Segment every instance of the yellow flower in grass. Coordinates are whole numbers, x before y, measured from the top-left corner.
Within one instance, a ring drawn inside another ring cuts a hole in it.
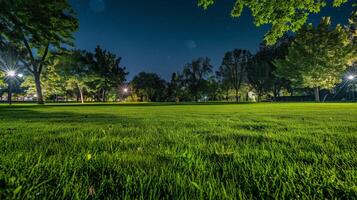
[[[87,153],[86,156],[86,160],[88,160],[88,161],[92,159],[92,155],[89,153]]]

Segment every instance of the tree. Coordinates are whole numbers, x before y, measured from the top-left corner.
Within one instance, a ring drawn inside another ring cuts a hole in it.
[[[183,79],[186,87],[190,93],[193,97],[194,101],[198,101],[199,96],[202,92],[204,89],[206,85],[206,79],[211,72],[213,67],[210,63],[210,59],[208,58],[198,58],[187,64],[186,65],[183,70]]]
[[[181,75],[177,73],[173,73],[171,77],[171,79],[169,83],[168,84],[168,100],[171,101],[180,102],[180,99],[181,101],[183,95],[182,84],[182,77]]]
[[[8,99],[12,98],[12,92],[11,90],[15,88],[14,87],[18,86],[22,77],[18,77],[17,75],[23,71],[23,66],[20,61],[18,52],[17,51],[13,46],[10,46],[3,42],[4,46],[0,45],[0,79],[1,77],[0,83],[0,87],[4,87],[8,86]],[[9,77],[7,73],[11,72],[11,71],[15,73],[15,77]]]
[[[89,52],[77,50],[73,50],[68,54],[63,55],[59,64],[58,70],[60,70],[61,76],[65,78],[66,82],[67,89],[74,89],[78,91],[77,94],[79,94],[79,98],[81,101],[81,103],[84,103],[84,90],[89,88],[88,84],[92,79],[91,74],[93,74],[93,55]],[[78,100],[78,95],[77,98]]]
[[[316,13],[320,12],[321,8],[325,7],[329,1],[325,0],[312,1],[310,0],[276,0],[272,1],[242,0],[236,0],[235,4],[230,14],[234,17],[239,17],[245,7],[249,8],[255,20],[254,23],[259,26],[270,24],[272,29],[265,35],[265,41],[269,44],[274,44],[277,39],[281,37],[289,31],[297,32],[306,22],[310,13]],[[206,9],[213,4],[214,4],[215,0],[198,0],[198,5]],[[333,0],[333,6],[337,7],[350,0]]]
[[[253,56],[247,69],[248,75],[247,75],[250,86],[254,89],[258,96],[258,101],[260,101],[262,95],[272,93],[275,100],[279,95],[281,90],[284,88],[291,91],[290,85],[290,81],[282,76],[278,76],[276,72],[276,67],[274,64],[274,59],[283,59],[286,55],[289,47],[293,38],[292,37],[284,36],[277,41],[274,45],[269,46],[263,43],[261,44],[258,52]]]
[[[329,17],[324,17],[316,28],[311,24],[305,26],[298,32],[294,41],[289,48],[288,55],[283,59],[279,59],[274,62],[278,69],[278,73],[282,76],[286,77],[291,80],[294,85],[311,88],[314,88],[316,102],[320,102],[319,93],[319,89],[330,89],[336,85],[340,80],[342,74],[346,69],[348,64],[351,63],[356,52],[356,45],[352,43],[352,40],[350,39],[348,29],[338,25],[334,28],[331,27],[331,21]]]
[[[144,101],[145,98],[149,101],[159,101],[163,100],[164,95],[166,88],[166,84],[165,80],[161,79],[158,74],[152,73],[150,73],[142,72],[135,76],[131,82],[131,84],[133,88],[136,95],[140,97],[140,101]]]
[[[73,40],[72,33],[78,29],[78,23],[73,10],[66,0],[53,1],[45,0],[33,0],[29,1],[15,0],[10,0],[6,1],[0,1],[1,12],[0,19],[0,35],[1,43],[5,43],[10,44],[17,48],[22,55],[22,61],[30,72],[33,74],[36,87],[39,105],[44,103],[41,84],[41,73],[48,63],[48,58],[55,55],[55,53],[61,50],[63,45],[72,45]]]
[[[357,45],[357,9],[355,9],[352,13],[348,21],[348,29],[350,33],[350,37],[352,41],[355,44],[353,45]],[[357,62],[355,61],[352,66],[352,67],[356,68],[357,66]],[[357,55],[355,55],[355,60],[357,60]]]
[[[254,90],[258,97],[258,102],[260,101],[262,96],[269,91],[270,86],[271,88],[272,82],[271,77],[271,73],[273,70],[271,65],[265,59],[262,55],[258,54],[252,58],[252,59],[248,68],[247,66],[247,76],[249,84]]]
[[[220,99],[222,92],[219,81],[218,82],[217,77],[212,75],[207,80],[207,86],[205,100],[211,100],[215,101],[220,100]]]
[[[94,76],[96,83],[96,87],[100,89],[99,92],[101,93],[102,101],[105,102],[107,98],[106,97],[110,89],[116,88],[126,81],[126,77],[128,74],[125,67],[121,67],[121,57],[118,57],[110,52],[104,50],[98,45],[95,50],[94,57],[94,71],[99,77]]]
[[[59,73],[56,67],[59,61],[57,59],[50,64],[44,69],[44,73],[40,81],[44,99],[45,100],[49,99],[53,97],[53,101],[57,101],[59,95],[64,95],[66,91],[65,90],[65,78],[59,74]],[[27,88],[27,94],[36,94],[36,84],[33,76],[26,76],[23,83],[22,82],[21,87]],[[37,94],[36,97],[38,98]]]
[[[223,83],[228,84],[228,88],[232,88],[236,91],[235,92],[236,101],[239,102],[240,98],[239,93],[239,91],[243,82],[246,78],[246,68],[250,60],[252,55],[251,54],[248,50],[240,49],[236,49],[234,50],[226,53],[224,57],[218,73],[224,80]]]

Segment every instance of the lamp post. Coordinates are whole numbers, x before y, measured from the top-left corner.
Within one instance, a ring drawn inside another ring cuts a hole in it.
[[[348,78],[347,79],[351,82],[352,82],[352,88],[351,86],[352,90],[352,101],[356,100],[355,99],[355,93],[357,89],[357,83],[356,83],[353,81],[357,78],[356,77],[355,75],[350,75],[346,77]]]
[[[12,105],[12,90],[14,78],[17,76],[20,78],[24,77],[23,76],[23,74],[19,73],[20,74],[16,74],[16,71],[12,70],[11,70],[7,72],[6,75],[8,78],[8,99],[9,105]]]
[[[126,95],[128,94],[129,90],[127,87],[124,87],[122,90],[122,95],[121,96],[123,102],[124,100]]]

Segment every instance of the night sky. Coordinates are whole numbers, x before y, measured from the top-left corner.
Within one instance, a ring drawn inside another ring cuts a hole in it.
[[[197,7],[197,0],[69,0],[77,13],[80,23],[80,29],[75,35],[76,48],[93,51],[97,44],[122,57],[122,63],[130,73],[128,77],[129,80],[140,71],[159,73],[164,79],[169,79],[171,72],[181,71],[182,67],[193,59],[202,56],[208,56],[217,69],[225,52],[237,48],[246,48],[252,52],[256,52],[265,32],[269,30],[269,26],[261,27],[255,26],[248,10],[245,10],[241,18],[231,18],[230,13],[234,0],[219,1],[212,7],[205,11]],[[331,16],[334,23],[346,23],[348,17],[352,10],[352,5],[348,4],[340,8],[324,8],[321,14],[310,16],[310,22],[315,24],[319,22],[321,16]]]

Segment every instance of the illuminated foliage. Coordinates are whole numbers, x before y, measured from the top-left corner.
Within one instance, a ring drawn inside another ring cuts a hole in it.
[[[16,47],[22,54],[22,60],[29,70],[34,76],[38,98],[38,103],[43,103],[42,90],[40,81],[43,68],[45,68],[48,63],[50,56],[54,56],[53,52],[57,52],[61,49],[63,44],[71,45],[73,41],[72,33],[78,29],[78,23],[74,11],[66,0],[59,0],[55,1],[49,0],[33,0],[29,1],[17,0],[2,0],[0,3],[1,12],[0,19],[0,37],[4,43],[4,41]]]
[[[237,0],[230,14],[234,17],[238,17],[242,14],[243,8],[249,8],[254,18],[254,23],[258,26],[264,25],[268,24],[271,25],[271,30],[265,35],[265,39],[268,44],[273,44],[279,38],[289,31],[297,32],[305,23],[310,13],[316,13],[320,12],[321,8],[327,5],[328,0],[321,0],[317,1],[313,0],[277,0],[273,1],[267,0],[268,1],[254,0]],[[198,0],[198,5],[206,9],[210,6],[215,3],[215,0]],[[333,6],[337,7],[344,3],[345,3],[349,0],[333,0]]]
[[[340,82],[340,78],[350,62],[351,63],[353,56],[356,51],[356,45],[353,45],[352,40],[350,39],[348,30],[339,25],[332,29],[330,18],[323,18],[320,24],[316,28],[311,24],[304,26],[297,34],[295,40],[289,49],[288,54],[285,59],[276,60],[275,64],[278,68],[278,71],[280,75],[291,80],[294,85],[302,87],[315,88],[315,93],[316,101],[319,101],[319,89],[330,89]]]

